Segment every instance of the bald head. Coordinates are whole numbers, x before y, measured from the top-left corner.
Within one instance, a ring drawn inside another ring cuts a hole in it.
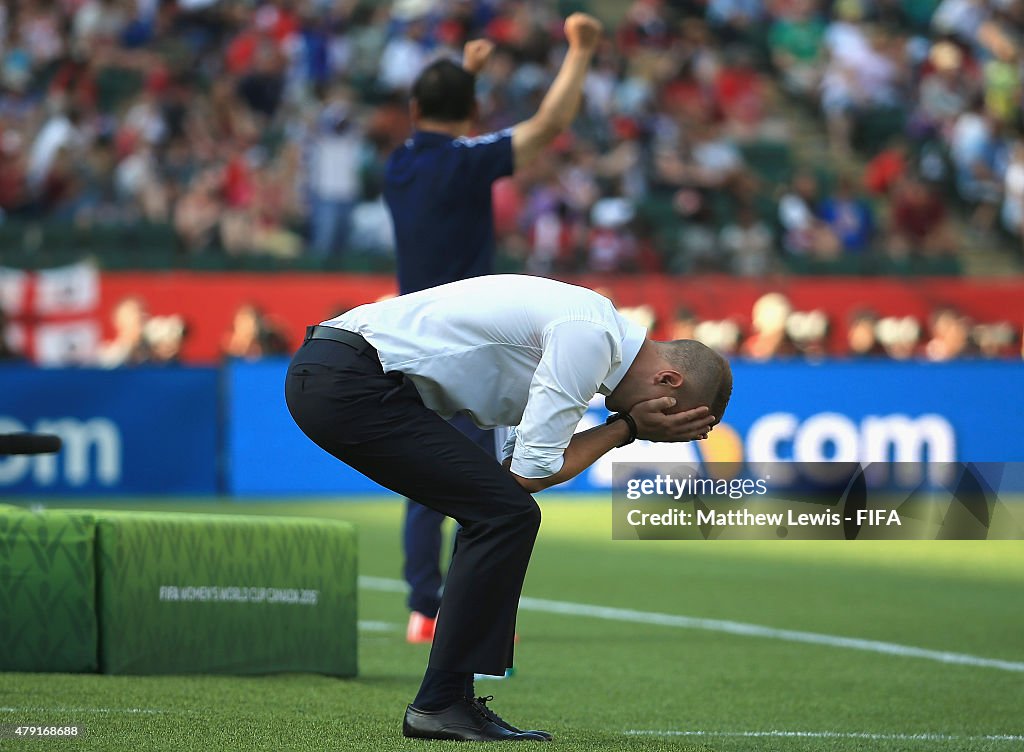
[[[716,424],[721,421],[732,392],[732,375],[728,362],[712,349],[695,340],[683,339],[667,342],[645,340],[631,365],[615,389],[606,397],[605,404],[610,411],[628,411],[641,402],[667,397],[676,398],[675,406],[667,413],[676,413],[700,407],[707,407]]]
[[[702,343],[695,340],[682,339],[669,342],[657,342],[660,355],[673,368],[683,375],[683,383],[678,390],[680,406],[687,409],[703,405],[708,406],[717,423],[721,421],[732,393],[732,377],[730,365],[722,356]]]

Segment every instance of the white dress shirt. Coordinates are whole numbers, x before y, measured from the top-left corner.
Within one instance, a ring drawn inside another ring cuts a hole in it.
[[[376,349],[385,372],[400,371],[412,379],[426,407],[447,418],[463,410],[479,427],[515,426],[505,450],[512,455],[511,471],[524,478],[543,478],[557,473],[563,465],[563,454],[591,398],[598,393],[607,395],[617,386],[640,350],[647,331],[618,314],[609,300],[588,289],[538,277],[499,275],[468,279],[356,308],[323,324],[359,333]]]

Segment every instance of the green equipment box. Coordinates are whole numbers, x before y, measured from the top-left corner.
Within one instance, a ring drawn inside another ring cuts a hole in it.
[[[357,563],[355,531],[349,523],[320,519],[102,511],[96,513],[100,671],[114,674],[178,674],[199,673],[258,674],[278,672],[308,672],[347,677],[357,673],[356,577]]]
[[[97,668],[97,623],[95,606],[95,522],[89,514],[52,511],[38,513],[10,506],[0,506],[0,671],[73,672],[95,672]]]

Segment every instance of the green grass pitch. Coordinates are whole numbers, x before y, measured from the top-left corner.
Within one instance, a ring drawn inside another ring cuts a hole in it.
[[[1006,751],[1024,749],[1024,672],[1012,668],[1024,662],[1024,542],[611,542],[608,499],[541,496],[544,521],[524,593],[528,597],[641,611],[639,620],[525,609],[520,612],[516,675],[510,680],[477,683],[482,693],[495,695],[495,709],[511,721],[551,730],[557,737],[550,749],[577,750],[851,751],[872,750]],[[400,735],[401,712],[416,690],[428,648],[405,644],[403,595],[378,588],[361,590],[360,678],[346,681],[310,675],[257,677],[136,677],[0,674],[0,724],[82,724],[88,735],[76,741],[0,740],[0,749],[149,750],[365,750],[400,751],[466,749],[465,745],[406,741]],[[392,499],[319,502],[103,502],[106,506],[331,517],[354,521],[360,531],[360,574],[394,580],[400,576],[400,502]],[[1006,662],[1001,668],[936,660],[757,636],[672,624],[643,623],[647,612],[725,620],[958,653]]]

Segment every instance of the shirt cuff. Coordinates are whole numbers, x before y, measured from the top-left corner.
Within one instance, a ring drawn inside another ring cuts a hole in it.
[[[521,477],[535,479],[550,477],[560,471],[564,463],[564,458],[562,452],[554,453],[527,447],[517,443],[510,468],[511,472]]]
[[[513,455],[517,441],[517,433],[515,427],[510,427],[501,452],[502,463]]]

